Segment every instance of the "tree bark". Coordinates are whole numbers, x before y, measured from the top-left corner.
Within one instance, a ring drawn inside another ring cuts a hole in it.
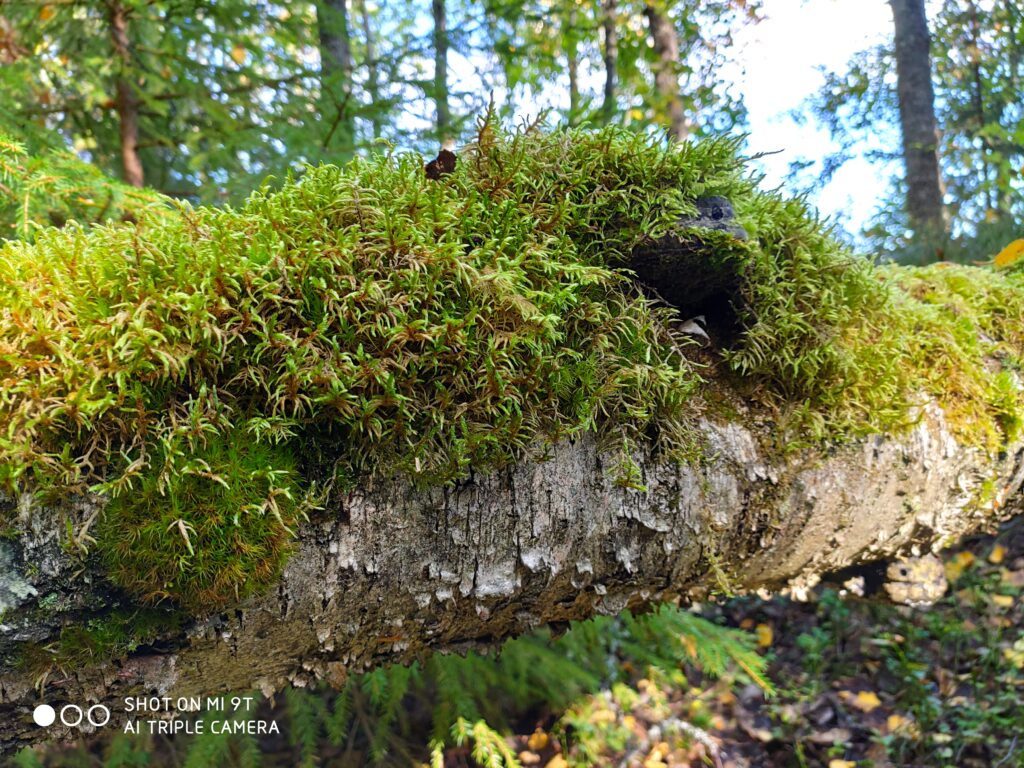
[[[617,0],[601,0],[601,20],[603,32],[603,57],[605,73],[603,100],[601,112],[602,122],[607,125],[613,120],[616,110],[617,73],[618,61],[617,8]]]
[[[348,156],[353,150],[355,135],[353,113],[351,101],[353,69],[347,0],[318,0],[316,6],[320,53],[320,77],[323,111],[332,116],[322,144],[326,150],[336,135],[343,155]]]
[[[365,44],[367,76],[367,91],[370,101],[371,110],[370,115],[373,139],[380,138],[382,128],[379,80],[377,69],[378,62],[376,56],[375,39],[366,0],[359,0],[360,6],[360,12]]]
[[[907,190],[906,205],[912,228],[918,233],[943,234],[948,230],[948,217],[943,201],[944,192],[938,160],[938,138],[930,60],[930,39],[923,0],[890,0],[894,19],[897,86]]]
[[[679,141],[684,140],[690,135],[690,124],[686,118],[681,98],[678,77],[678,69],[680,58],[678,35],[670,18],[651,3],[646,3],[645,9],[656,59],[654,69],[656,89],[659,95],[668,125],[670,138]]]
[[[854,564],[943,544],[1017,509],[1024,472],[1024,441],[1011,444],[997,459],[956,443],[939,408],[927,405],[912,432],[791,455],[772,453],[772,415],[747,406],[723,381],[713,384],[732,415],[702,421],[706,460],[692,464],[673,463],[639,452],[646,491],[619,488],[608,476],[609,463],[588,436],[553,448],[547,461],[527,460],[502,472],[474,476],[454,486],[415,490],[401,479],[367,481],[300,529],[297,548],[274,591],[196,622],[120,659],[97,658],[72,670],[52,670],[39,693],[37,675],[13,665],[19,647],[52,643],[63,624],[83,626],[126,602],[106,585],[95,568],[69,551],[66,530],[78,531],[98,511],[94,500],[75,498],[59,509],[14,499],[28,536],[0,543],[0,747],[9,750],[41,738],[74,737],[79,731],[57,724],[45,730],[32,724],[32,708],[41,700],[53,705],[103,703],[112,709],[112,725],[123,727],[126,696],[149,695],[176,697],[309,684],[320,677],[339,685],[348,674],[388,661],[408,662],[429,650],[460,650],[492,644],[535,627],[639,608],[658,601],[699,599],[711,589],[805,588],[820,575]]]
[[[434,76],[433,97],[435,102],[436,118],[436,128],[439,141],[443,144],[453,138],[450,134],[451,130],[450,123],[449,94],[447,77],[448,67],[447,59],[449,43],[447,27],[447,20],[445,0],[432,0],[434,60]]]
[[[113,2],[107,6],[111,40],[114,52],[119,68],[115,83],[116,94],[115,107],[119,120],[120,146],[124,181],[131,186],[140,187],[144,186],[144,170],[138,153],[139,133],[139,113],[140,101],[129,75],[131,64],[131,56],[128,32],[128,9],[119,2]]]
[[[563,38],[565,45],[569,86],[569,112],[567,122],[571,127],[579,121],[580,98],[579,79],[578,73],[579,67],[577,17],[577,13],[574,3],[566,13],[563,31]]]

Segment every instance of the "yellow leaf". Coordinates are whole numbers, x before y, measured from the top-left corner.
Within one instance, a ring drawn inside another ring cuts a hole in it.
[[[964,571],[972,565],[975,559],[973,554],[967,551],[963,551],[946,561],[944,565],[947,580],[951,582],[955,581],[961,576]]]
[[[56,15],[56,11],[52,5],[44,5],[39,12],[39,17],[40,21],[45,22],[49,21],[51,19]]]
[[[591,716],[589,721],[593,724],[605,724],[614,723],[616,720],[616,716],[614,712],[606,709],[596,710]]]
[[[995,257],[993,262],[996,267],[1003,268],[1008,267],[1020,260],[1024,255],[1024,239],[1017,239],[1008,245]]]
[[[879,698],[873,691],[860,691],[851,700],[851,705],[863,712],[869,713],[882,704]]]
[[[1018,668],[1024,669],[1024,638],[1016,641],[1012,647],[1003,649],[1003,653],[1006,659],[1012,663]]]
[[[568,768],[568,764],[566,760],[560,755],[556,755],[546,764],[546,768]]]
[[[1007,595],[995,594],[991,596],[992,602],[998,606],[1004,608],[1011,608],[1014,603],[1014,597]]]
[[[549,737],[543,729],[538,728],[534,732],[528,739],[527,745],[529,749],[535,752],[543,750],[549,742]]]
[[[231,54],[232,59],[239,65],[245,64],[247,53],[245,47],[237,43],[232,49]]]
[[[773,631],[771,626],[767,624],[762,623],[757,625],[755,631],[757,638],[758,645],[761,647],[766,648],[771,646],[773,642]]]
[[[689,635],[682,635],[680,639],[685,647],[690,657],[696,659],[697,655],[697,646],[696,639]]]
[[[890,714],[886,721],[887,731],[891,733],[907,728],[911,721],[907,718],[899,714]]]
[[[856,762],[839,759],[833,759],[829,761],[828,768],[856,768]]]
[[[996,544],[992,549],[988,557],[989,562],[995,564],[999,564],[1003,562],[1007,550],[1000,544]]]

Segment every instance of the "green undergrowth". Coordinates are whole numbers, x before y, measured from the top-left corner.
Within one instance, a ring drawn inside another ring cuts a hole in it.
[[[624,486],[639,484],[635,450],[648,442],[669,459],[692,460],[701,454],[693,423],[705,370],[689,358],[689,339],[673,330],[674,311],[643,298],[624,268],[636,244],[668,233],[700,196],[729,196],[751,238],[744,243],[705,231],[711,269],[732,271],[737,293],[723,299],[737,326],[716,348],[741,391],[775,412],[790,445],[904,427],[922,393],[950,407],[959,438],[994,449],[1017,426],[1020,400],[1014,375],[1023,327],[1019,276],[976,269],[880,270],[846,252],[801,203],[760,191],[745,174],[734,139],[665,147],[621,130],[507,133],[485,120],[452,175],[429,181],[419,156],[389,153],[307,171],[300,180],[257,191],[238,209],[190,208],[129,224],[40,230],[32,242],[8,242],[0,251],[0,483],[41,493],[92,490],[111,498],[95,537],[114,580],[147,600],[170,598],[195,610],[223,605],[271,582],[287,555],[289,534],[327,487],[371,473],[404,474],[420,485],[442,483],[521,460],[530,449],[589,431],[619,457],[614,473]]]
[[[207,726],[202,735],[170,737],[162,750],[155,749],[152,737],[107,734],[110,740],[60,752],[42,749],[21,752],[22,765],[71,765],[91,751],[95,765],[118,765],[116,757],[132,754],[133,762],[163,768],[218,765],[252,767],[252,757],[262,755],[264,765],[315,766],[329,754],[340,755],[338,765],[411,766],[443,762],[445,750],[468,743],[480,764],[511,768],[522,765],[507,743],[507,733],[528,720],[529,714],[552,721],[552,737],[577,742],[585,738],[568,718],[556,721],[557,716],[584,697],[609,689],[623,692],[635,676],[672,676],[678,683],[686,679],[681,671],[696,668],[728,683],[753,683],[770,692],[772,688],[765,676],[766,660],[758,653],[754,635],[718,624],[680,607],[664,605],[648,614],[597,618],[572,624],[566,633],[555,640],[545,628],[509,641],[493,656],[470,652],[464,656],[433,654],[410,666],[387,665],[350,678],[338,689],[288,687],[274,700],[235,715],[279,724],[282,736],[263,739],[254,734],[220,735]],[[222,710],[210,710],[205,716],[209,722],[227,719]]]
[[[52,137],[39,130],[29,132],[0,115],[0,237],[31,241],[38,231],[55,225],[59,227],[69,221],[89,223],[111,220],[136,220],[144,216],[157,217],[169,214],[171,209],[166,198],[150,190],[137,189],[107,177],[95,166],[82,160],[70,151],[58,147]]]

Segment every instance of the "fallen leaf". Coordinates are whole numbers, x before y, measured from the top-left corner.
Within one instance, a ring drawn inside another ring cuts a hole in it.
[[[886,728],[889,733],[891,733],[905,729],[909,726],[912,721],[902,715],[894,713],[889,716],[886,721]]]
[[[767,624],[762,623],[757,625],[755,631],[757,638],[758,645],[763,648],[766,648],[771,646],[773,642],[773,630],[771,626]]]
[[[972,565],[975,559],[974,555],[967,551],[963,551],[952,557],[944,563],[944,567],[947,580],[951,582],[956,580],[961,576],[964,571]]]
[[[550,739],[547,733],[542,728],[538,728],[529,736],[527,743],[528,748],[533,751],[539,751],[544,749],[548,744]]]
[[[994,594],[991,597],[992,602],[996,605],[1003,608],[1011,608],[1014,604],[1015,600],[1014,597],[1008,595]]]
[[[1013,588],[1024,588],[1024,569],[1020,570],[1012,570],[1005,568],[1000,568],[1000,579],[1003,584]]]
[[[614,712],[606,709],[602,709],[594,712],[589,718],[591,723],[596,724],[607,724],[615,722],[616,716]]]
[[[992,549],[988,557],[989,562],[995,564],[999,564],[1003,562],[1007,550],[1000,544],[995,544]]]
[[[1011,266],[1024,256],[1024,239],[1018,239],[1009,244],[995,257],[993,262],[996,267],[1003,268]]]
[[[828,764],[828,768],[856,768],[856,762],[839,759],[831,759]]]
[[[868,714],[882,704],[879,698],[873,691],[860,691],[855,694],[849,691],[841,691],[839,696],[855,708]]]
[[[569,768],[566,760],[560,755],[556,755],[546,764],[546,768]]]

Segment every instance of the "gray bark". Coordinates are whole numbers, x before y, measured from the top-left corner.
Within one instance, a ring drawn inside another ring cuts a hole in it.
[[[605,72],[604,92],[601,112],[602,120],[605,124],[610,123],[615,115],[616,107],[617,74],[618,60],[618,36],[616,23],[617,19],[617,0],[601,0],[601,20],[603,32],[603,57]]]
[[[943,191],[938,156],[938,138],[930,60],[930,39],[923,0],[890,0],[894,19],[897,86],[907,193],[906,206],[912,226],[917,233],[940,234],[948,230],[948,217],[943,201]]]
[[[670,138],[680,141],[684,140],[690,135],[690,125],[686,118],[680,93],[678,74],[680,55],[678,35],[671,19],[652,4],[648,3],[645,7],[645,14],[647,18],[656,59],[654,67],[655,83],[668,124]]]
[[[434,75],[433,98],[435,102],[436,118],[436,128],[439,141],[443,144],[453,138],[450,134],[450,122],[449,91],[447,78],[448,70],[447,58],[449,43],[447,27],[447,17],[445,0],[432,0],[434,63]]]
[[[578,29],[577,9],[573,5],[567,13],[564,21],[563,36],[565,44],[569,85],[569,113],[567,122],[571,126],[576,124],[579,120],[580,100],[579,78]]]
[[[367,75],[367,92],[370,98],[373,139],[380,138],[382,125],[382,106],[380,100],[379,76],[377,70],[378,63],[376,55],[375,39],[366,0],[359,0],[360,6],[360,13],[365,44]]]
[[[124,696],[147,694],[176,697],[307,684],[321,677],[340,684],[346,675],[388,661],[408,662],[429,650],[458,650],[491,644],[547,623],[559,623],[669,600],[699,598],[711,589],[804,588],[826,572],[899,553],[912,554],[985,526],[1016,507],[1024,471],[1024,443],[1012,444],[997,459],[955,442],[938,407],[925,407],[913,432],[781,457],[771,449],[774,425],[769,413],[749,408],[720,383],[715,385],[732,413],[729,419],[708,417],[702,423],[706,459],[694,464],[671,463],[646,453],[638,455],[646,491],[620,488],[608,476],[609,463],[589,437],[556,446],[546,461],[530,459],[504,471],[473,477],[455,486],[416,491],[400,478],[368,482],[300,529],[298,545],[276,589],[228,611],[199,619],[186,629],[121,659],[101,659],[49,677],[39,694],[33,676],[10,663],[22,643],[53,640],[62,624],[102,615],[120,600],[89,565],[62,546],[68,521],[75,531],[96,511],[95,502],[83,498],[56,509],[21,502],[20,519],[30,533],[17,541],[0,543],[0,602],[4,607],[0,645],[0,746],[6,750],[42,738],[75,737],[75,729],[34,727],[30,713],[39,699],[51,704],[101,702],[111,707],[115,726],[125,718]]]
[[[347,0],[319,0],[316,5],[320,53],[320,68],[321,92],[329,127],[323,142],[324,149],[328,147],[334,137],[338,136],[340,146],[344,157],[351,153],[355,136],[353,113],[351,101],[353,69]]]
[[[131,63],[130,43],[128,33],[128,10],[121,2],[113,2],[107,7],[111,41],[114,53],[120,68],[115,81],[116,98],[115,107],[119,120],[120,147],[124,181],[131,186],[140,187],[144,186],[144,170],[138,153],[139,135],[139,116],[140,100],[128,73]]]

